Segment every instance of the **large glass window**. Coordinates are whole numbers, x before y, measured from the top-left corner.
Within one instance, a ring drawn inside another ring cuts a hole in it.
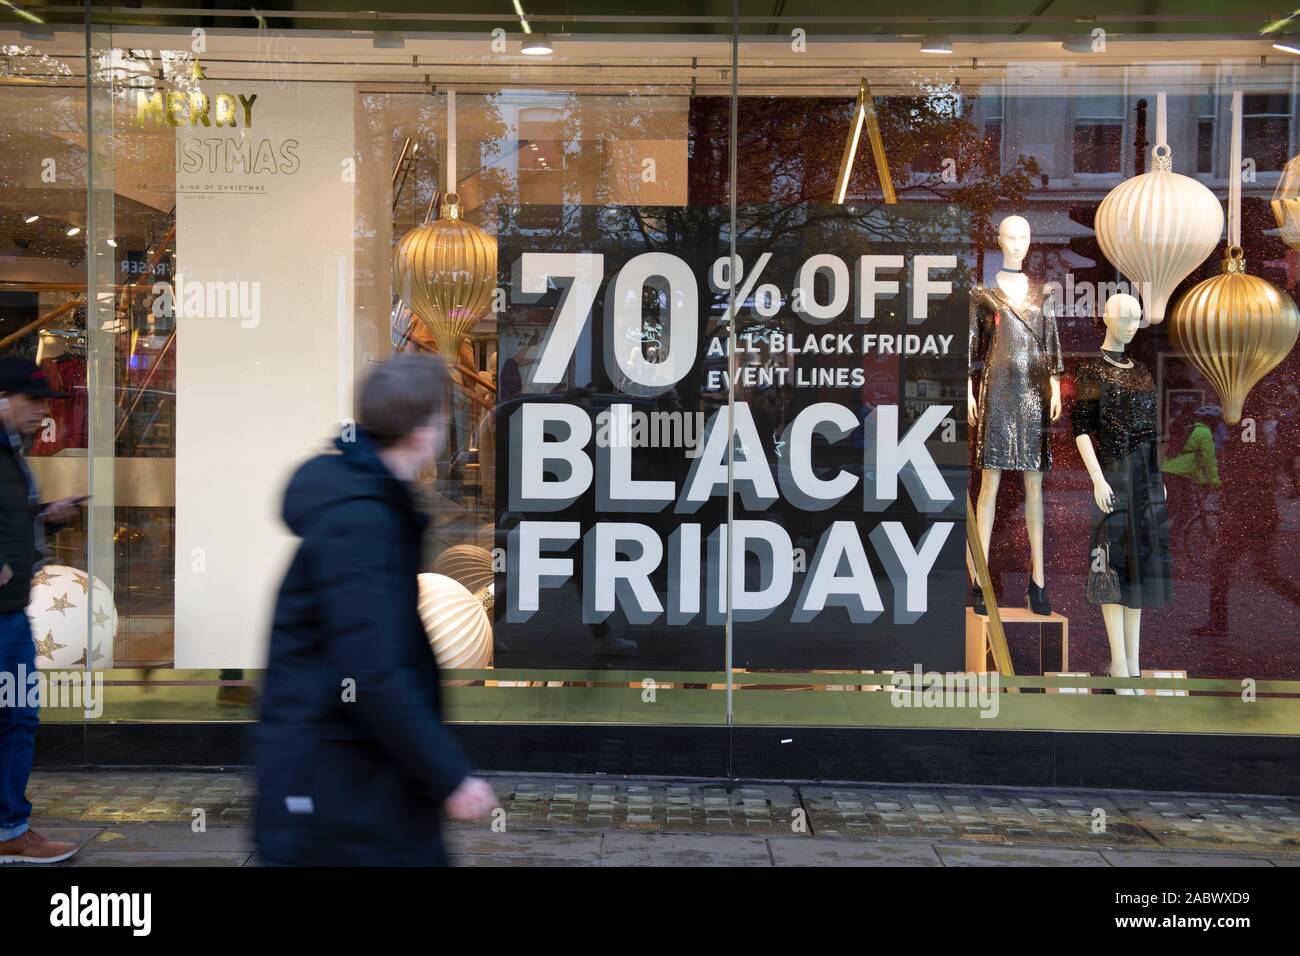
[[[381,24],[309,11],[91,12],[90,46],[75,14],[42,30],[3,26],[0,351],[32,357],[64,391],[28,452],[46,497],[91,493],[84,516],[52,537],[54,561],[31,605],[47,668],[80,668],[109,680],[106,720],[244,720],[253,717],[271,600],[294,544],[278,502],[290,470],[351,424],[356,381],[393,351],[440,352],[455,368],[449,448],[417,486],[430,520],[421,585],[432,651],[444,662],[453,718],[472,721],[923,726],[1294,733],[1300,582],[1290,561],[1300,533],[1300,359],[1282,336],[1239,415],[1215,362],[1176,333],[1180,305],[1222,270],[1227,234],[1209,236],[1167,290],[1119,245],[1179,234],[1178,214],[1228,206],[1233,93],[1242,93],[1241,152],[1262,174],[1282,170],[1294,150],[1294,58],[1236,23],[1200,22],[1203,35],[1062,39],[1044,21],[1013,32],[994,22],[924,42],[852,13],[840,24],[703,17],[678,24],[489,12],[473,23],[449,8],[387,4]],[[1146,495],[1163,517],[1144,525],[1167,551],[1174,598],[1143,609],[1134,637],[1088,599],[1097,486],[1074,430],[1095,401],[1106,307],[1135,294],[1148,320],[1124,350],[1149,376],[1123,415],[1143,414]],[[1242,181],[1241,230],[1247,272],[1277,289],[1275,326],[1287,327],[1298,262],[1277,221],[1300,199],[1258,175]],[[1116,224],[1100,211],[1109,191],[1158,168],[1152,146],[1201,191]],[[927,674],[983,674],[984,705],[931,707],[911,683]],[[997,361],[1023,364],[1022,384],[980,403]],[[992,414],[1013,449],[997,468],[979,447]],[[1022,353],[986,355],[1010,331],[1027,330]],[[49,616],[63,597],[77,602],[75,629]],[[1024,606],[1041,580],[1053,613]],[[977,614],[971,584],[1003,611]]]

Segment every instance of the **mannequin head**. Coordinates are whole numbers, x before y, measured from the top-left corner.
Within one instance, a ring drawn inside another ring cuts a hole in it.
[[[1132,341],[1142,323],[1142,309],[1139,300],[1129,294],[1114,294],[1107,299],[1104,307],[1103,318],[1106,329],[1106,335],[1103,348],[1113,351],[1123,351],[1126,345]]]
[[[1005,218],[1000,222],[998,229],[998,242],[1003,255],[1003,268],[1020,269],[1030,244],[1030,227],[1028,221],[1022,217],[1013,215]]]

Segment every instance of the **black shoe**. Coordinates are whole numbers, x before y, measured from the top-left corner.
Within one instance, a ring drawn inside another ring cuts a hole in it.
[[[1028,606],[1035,615],[1048,616],[1052,613],[1050,602],[1045,589],[1036,585],[1030,580],[1027,591]]]
[[[987,616],[987,609],[981,588],[977,585],[972,588],[973,607],[975,615],[983,616]]]

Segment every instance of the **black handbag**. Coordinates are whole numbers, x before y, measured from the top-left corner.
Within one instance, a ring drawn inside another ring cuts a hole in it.
[[[1086,585],[1086,595],[1089,603],[1095,605],[1120,603],[1121,591],[1118,575],[1111,565],[1109,558],[1109,540],[1102,544],[1102,533],[1106,530],[1107,516],[1103,515],[1093,532],[1090,556],[1091,563]]]

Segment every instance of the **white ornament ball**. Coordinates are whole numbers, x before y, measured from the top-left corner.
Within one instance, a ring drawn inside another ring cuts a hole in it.
[[[461,544],[449,548],[442,553],[434,563],[433,569],[435,573],[449,577],[462,584],[472,593],[477,592],[494,581],[491,552],[474,544]]]
[[[1094,223],[1095,235],[1104,255],[1129,280],[1137,284],[1147,323],[1158,324],[1164,320],[1169,299],[1176,287],[1213,253],[1223,234],[1224,218],[1221,203],[1209,189],[1197,180],[1173,172],[1168,146],[1157,146],[1153,151],[1153,171],[1125,180],[1109,192],[1098,208]]]
[[[88,663],[96,670],[113,667],[114,642],[118,620],[111,590],[97,578],[91,582],[85,572],[62,565],[46,565],[36,571],[33,577],[28,608],[36,650],[36,667],[47,669],[84,669]],[[88,624],[92,633],[92,647],[88,658],[86,641]],[[88,612],[94,616],[88,623]]]
[[[444,669],[481,668],[490,664],[493,649],[492,625],[483,603],[462,584],[445,575],[423,572],[418,576],[419,592],[419,613],[439,666]]]

